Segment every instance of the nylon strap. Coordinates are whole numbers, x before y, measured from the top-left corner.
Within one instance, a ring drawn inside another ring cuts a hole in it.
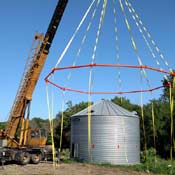
[[[76,54],[76,57],[74,61],[73,62],[72,66],[75,66],[77,63],[79,57],[81,53],[83,45],[85,44],[87,37],[87,35],[90,29],[91,29],[92,23],[96,15],[97,10],[101,1],[102,0],[98,0],[95,8],[91,16],[91,19],[86,28],[86,30],[84,36],[82,38],[80,46]],[[67,77],[67,80],[70,80],[72,75],[72,72],[70,71]]]
[[[48,83],[46,83],[46,95],[48,110],[48,115],[50,127],[51,138],[52,144],[52,152],[53,164],[54,168],[56,164],[55,159],[55,150],[54,137],[53,124],[53,120],[51,116],[50,99],[49,101]]]
[[[86,12],[81,21],[80,22],[80,23],[73,34],[67,45],[63,51],[61,55],[58,59],[57,63],[56,63],[55,67],[59,67],[58,66],[62,60],[64,56],[69,48],[73,41],[76,36],[76,35],[81,27],[85,20],[93,5],[95,1],[96,0],[93,0]]]
[[[60,135],[60,152],[61,154],[62,146],[62,142],[63,138],[62,140],[63,136],[63,132],[64,122],[64,113],[65,99],[65,92],[62,92],[62,97],[63,95],[62,100],[63,98],[62,103],[62,109],[61,118],[61,122]]]
[[[151,108],[152,112],[152,119],[153,133],[154,147],[156,151],[156,133],[155,120],[154,106],[153,100],[151,103],[151,106],[152,110]],[[156,168],[156,164],[157,160],[156,162],[157,158],[155,153],[154,162]]]
[[[120,5],[122,12],[122,13],[124,17],[127,28],[130,35],[132,45],[137,58],[137,60],[140,66],[144,65],[143,64],[140,56],[139,55],[139,54],[135,40],[133,36],[133,34],[129,23],[127,18],[126,13],[124,9],[124,7],[122,1],[123,0],[119,0]],[[142,71],[144,76],[149,88],[151,87],[150,82],[148,78],[147,74],[144,68],[142,68]]]
[[[113,6],[114,22],[114,26],[115,40],[116,56],[116,61],[118,65],[120,62],[119,47],[119,39],[118,35],[117,20],[117,13],[116,4],[115,0],[113,0]],[[122,92],[122,84],[121,73],[120,69],[122,68],[118,67],[118,73],[117,77],[119,86],[119,91]],[[122,104],[122,94],[120,94],[120,100]]]
[[[92,91],[92,75],[93,75],[92,71],[92,67],[90,68],[89,79],[88,96],[88,158],[90,162],[92,160],[91,149],[91,107],[92,97],[90,92]],[[94,63],[96,55],[97,47],[98,41],[99,43],[99,38],[103,22],[106,10],[107,2],[109,1],[105,0],[103,1],[103,5],[102,9],[99,23],[97,32],[96,34],[96,38],[94,47],[92,57],[92,64]]]
[[[173,147],[175,146],[174,143],[174,118],[173,114],[174,110],[174,98],[175,84],[175,79],[173,76],[173,83],[174,84],[170,85],[169,91],[170,95],[170,117],[171,127],[170,136],[171,142],[170,155],[170,159],[173,160]]]
[[[130,0],[125,0],[125,2],[127,6],[127,7],[131,8],[128,10],[134,14],[134,17],[138,22],[142,28],[142,29],[147,35],[147,36],[150,40],[156,51],[157,52],[164,63],[169,69],[170,73],[171,72],[173,71],[171,67],[170,68],[169,64],[164,55],[159,48],[156,43],[153,39],[147,28],[145,26],[140,18],[136,12],[132,5],[129,1]]]

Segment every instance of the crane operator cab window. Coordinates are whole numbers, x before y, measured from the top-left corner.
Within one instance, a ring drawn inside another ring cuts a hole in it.
[[[39,129],[41,130],[35,130],[31,131],[31,137],[34,138],[45,138],[46,136],[46,131],[43,129]]]
[[[35,131],[35,130],[31,132],[31,137],[35,138],[33,137],[39,137],[39,131]]]
[[[45,129],[40,129],[40,132],[41,138],[46,138],[47,137],[47,133]]]

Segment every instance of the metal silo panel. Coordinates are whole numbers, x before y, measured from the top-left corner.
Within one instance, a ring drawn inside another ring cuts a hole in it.
[[[114,164],[130,164],[139,163],[140,161],[140,149],[139,128],[139,120],[138,118],[134,118],[113,116],[103,116],[101,117],[94,117],[92,120],[92,144],[94,144],[94,146],[92,150],[92,155],[93,161],[98,162],[106,162]]]
[[[114,105],[110,103],[105,109],[104,101],[101,106],[96,105],[96,108],[93,108],[94,112],[91,118],[91,127],[92,159],[93,162],[101,163],[122,164],[135,164],[140,162],[140,134],[139,117],[132,113],[127,111],[120,107]],[[88,146],[87,117],[87,113],[86,109],[78,114],[84,114],[84,116],[80,116],[76,115],[72,117],[71,124],[71,144],[74,143],[78,144],[78,158],[81,160],[88,160]],[[122,115],[116,116],[112,116],[111,113],[108,115],[98,115],[100,109],[102,114],[112,111]],[[129,114],[132,116],[125,115],[123,114]]]
[[[92,118],[92,144],[94,144],[94,146],[92,149],[92,159],[94,162],[105,163],[105,162],[112,163],[111,161],[113,161],[113,156],[115,152],[115,147],[117,139],[115,134],[117,129],[112,118],[108,116],[96,116]]]

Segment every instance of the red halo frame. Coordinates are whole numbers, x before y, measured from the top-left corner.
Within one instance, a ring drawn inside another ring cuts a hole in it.
[[[65,70],[70,69],[75,69],[88,68],[88,67],[92,69],[94,67],[118,67],[122,68],[139,69],[146,69],[171,75],[174,77],[175,77],[175,72],[170,72],[160,69],[159,69],[152,67],[144,65],[137,66],[135,65],[116,64],[99,64],[93,63],[95,64],[89,64],[73,66],[69,66],[58,68],[53,68],[51,72],[45,77],[45,82],[53,85],[63,91],[70,91],[85,94],[127,94],[143,92],[151,92],[165,87],[169,87],[171,86],[171,82],[169,82],[165,85],[153,88],[143,90],[139,90],[114,92],[104,92],[90,91],[86,91],[75,89],[64,87],[57,84],[49,80],[49,77],[57,71]]]

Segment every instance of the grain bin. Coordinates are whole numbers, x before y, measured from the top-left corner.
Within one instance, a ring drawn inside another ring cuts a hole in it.
[[[97,163],[125,164],[136,164],[140,162],[140,125],[139,118],[136,114],[136,112],[131,112],[107,100],[101,100],[99,103],[92,105],[91,112],[91,161]],[[83,161],[88,161],[88,108],[81,111],[71,117],[71,158],[76,158]]]

